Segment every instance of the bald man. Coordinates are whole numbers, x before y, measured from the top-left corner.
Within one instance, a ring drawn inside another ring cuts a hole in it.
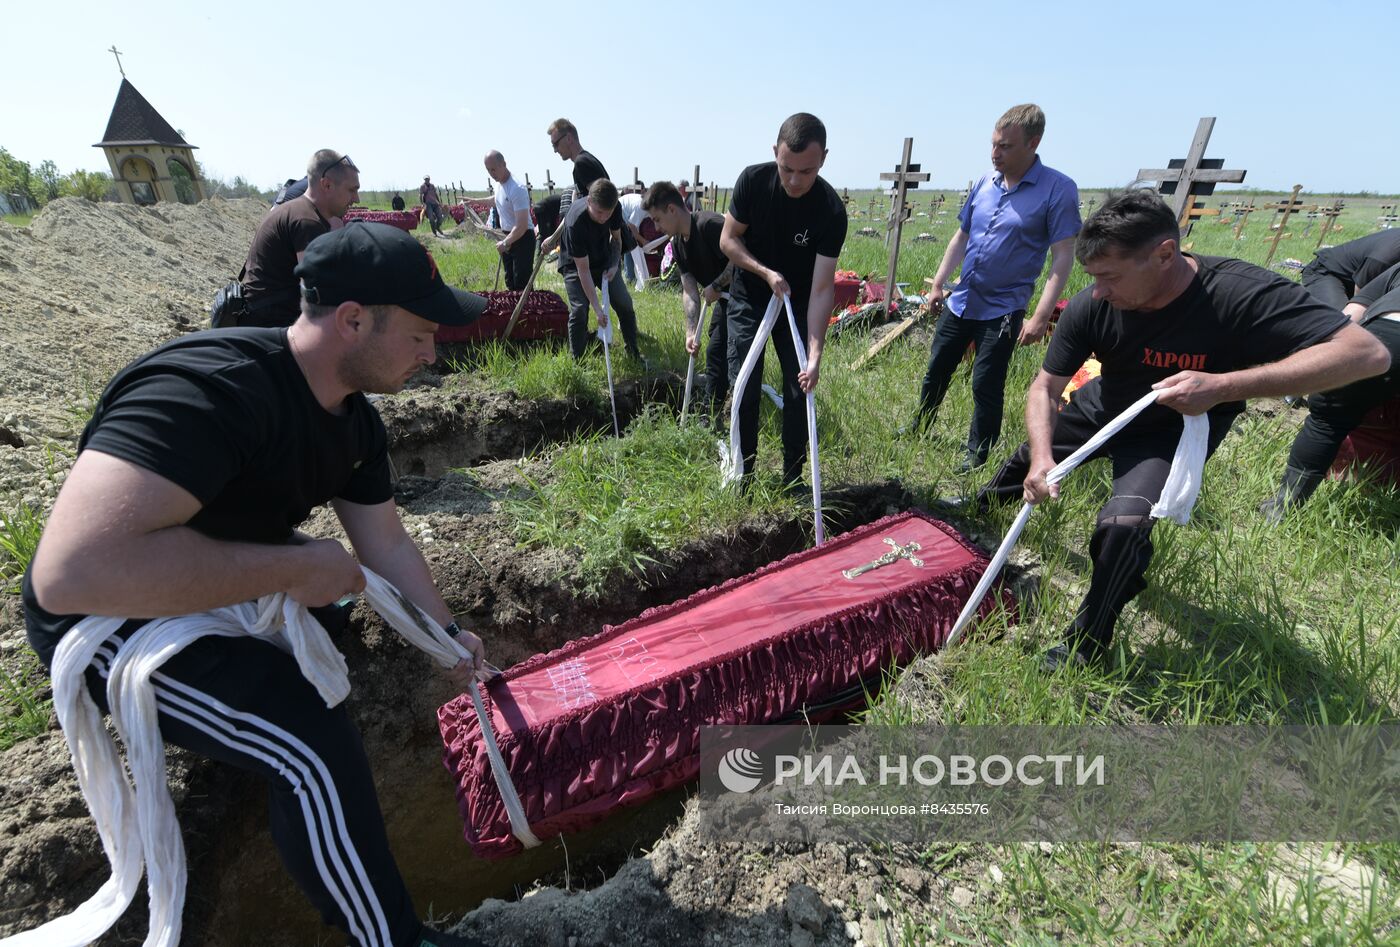
[[[484,164],[489,176],[497,183],[494,199],[496,213],[500,228],[509,232],[497,243],[497,250],[501,255],[506,285],[509,290],[518,291],[524,290],[532,271],[535,249],[535,236],[532,228],[529,193],[511,176],[502,153],[494,150],[485,155]]]

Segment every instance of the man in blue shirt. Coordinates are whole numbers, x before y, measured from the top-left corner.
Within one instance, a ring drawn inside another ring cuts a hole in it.
[[[993,171],[984,175],[971,190],[959,217],[960,227],[950,243],[935,277],[930,305],[945,305],[936,330],[913,431],[932,421],[969,342],[977,346],[972,378],[974,409],[961,473],[982,465],[1001,433],[1005,379],[1015,343],[1030,344],[1044,337],[1055,304],[1067,280],[1073,261],[1073,243],[1080,226],[1077,186],[1069,177],[1042,164],[1036,153],[1046,122],[1041,108],[1028,103],[1008,110],[996,123],[992,143]],[[1032,318],[1022,324],[1034,284],[1043,267],[1047,248],[1051,257],[1051,271]],[[942,286],[961,263],[961,279],[946,301]]]

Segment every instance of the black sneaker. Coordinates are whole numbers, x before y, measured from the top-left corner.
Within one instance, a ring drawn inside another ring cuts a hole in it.
[[[985,465],[987,459],[984,457],[978,457],[975,453],[967,452],[955,471],[960,475],[965,475]]]
[[[1102,647],[1076,638],[1067,638],[1044,653],[1041,662],[1042,671],[1046,673],[1055,673],[1068,665],[1078,669],[1085,669],[1100,662],[1106,650]]]
[[[931,430],[931,425],[922,417],[915,418],[895,428],[895,437],[900,439],[927,438]]]

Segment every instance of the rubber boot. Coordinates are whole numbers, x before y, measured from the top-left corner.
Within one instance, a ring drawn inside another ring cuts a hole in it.
[[[1282,481],[1275,495],[1260,505],[1259,509],[1268,525],[1279,525],[1285,517],[1289,509],[1298,507],[1305,503],[1321,482],[1323,478],[1323,474],[1286,466]]]

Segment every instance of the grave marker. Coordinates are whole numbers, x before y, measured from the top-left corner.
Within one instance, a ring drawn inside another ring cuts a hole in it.
[[[1248,217],[1255,209],[1255,200],[1252,196],[1248,203],[1237,208],[1235,212],[1238,221],[1233,235],[1233,239],[1238,240],[1247,222]]]
[[[1295,185],[1289,198],[1284,201],[1263,205],[1263,209],[1271,209],[1282,215],[1263,266],[1269,265],[1276,251],[1277,246],[1285,231],[1288,219],[1291,214],[1306,208],[1297,198],[1302,189],[1302,184]]]
[[[1343,211],[1345,202],[1341,199],[1336,199],[1331,207],[1320,207],[1317,212],[1325,219],[1316,245],[1319,249],[1323,242],[1336,224],[1337,219]]]
[[[697,163],[694,167],[694,173],[692,179],[693,184],[690,192],[692,209],[697,212],[705,209],[704,204],[705,200],[709,193],[702,181],[700,175],[700,167]]]
[[[912,138],[907,136],[904,140],[902,159],[895,171],[882,173],[879,178],[883,181],[891,181],[893,185],[894,203],[891,215],[891,231],[893,238],[891,244],[885,298],[885,319],[890,318],[896,292],[895,278],[903,224],[909,215],[905,202],[907,191],[918,187],[919,182],[929,181],[931,174],[920,171],[920,164],[911,164]]]
[[[1242,183],[1247,172],[1243,170],[1228,170],[1223,168],[1223,159],[1205,159],[1204,155],[1216,118],[1203,116],[1200,120],[1186,159],[1171,159],[1165,169],[1140,169],[1137,174],[1138,179],[1157,182],[1159,194],[1173,198],[1169,203],[1181,226],[1189,232],[1190,222],[1203,215],[1194,198],[1212,195],[1216,183]]]
[[[621,194],[634,194],[643,193],[645,190],[639,177],[638,168],[634,166],[634,176],[632,184],[628,185],[620,190]]]

